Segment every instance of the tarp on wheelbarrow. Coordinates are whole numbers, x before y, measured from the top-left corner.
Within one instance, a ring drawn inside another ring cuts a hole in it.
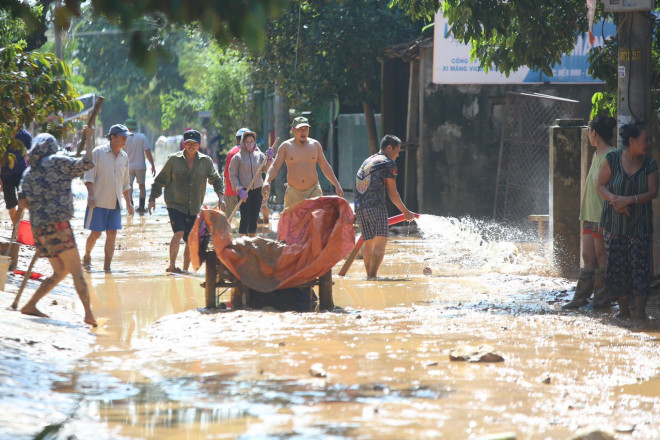
[[[266,292],[298,286],[310,282],[326,273],[349,253],[355,244],[355,236],[353,226],[354,215],[349,204],[342,198],[334,196],[325,196],[304,201],[284,211],[281,215],[278,227],[278,242],[259,237],[251,238],[243,237],[232,240],[232,231],[224,213],[215,209],[202,209],[190,234],[189,243],[192,267],[197,270],[201,264],[199,256],[200,240],[205,234],[204,227],[209,230],[218,259],[247,287],[262,292]]]

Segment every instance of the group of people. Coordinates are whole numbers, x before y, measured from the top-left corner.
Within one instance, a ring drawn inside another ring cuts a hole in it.
[[[97,240],[105,231],[104,270],[110,271],[124,203],[130,216],[134,215],[132,186],[135,179],[139,186],[139,212],[144,212],[146,157],[151,165],[151,172],[155,177],[148,200],[147,211],[151,214],[159,197],[163,194],[173,233],[170,245],[170,262],[166,272],[181,273],[189,268],[188,237],[204,200],[207,182],[212,185],[218,197],[218,205],[230,216],[240,203],[240,235],[254,236],[262,201],[269,196],[270,184],[284,163],[288,167],[284,209],[307,199],[323,195],[319,182],[317,166],[334,186],[337,195],[343,197],[344,193],[318,141],[309,137],[310,125],[306,117],[296,117],[292,126],[293,137],[282,143],[277,152],[271,147],[263,154],[256,145],[257,133],[248,129],[241,129],[237,134],[237,146],[228,154],[224,183],[210,157],[199,152],[203,134],[192,128],[183,134],[183,150],[169,155],[158,175],[144,135],[136,132],[137,124],[132,120],[109,127],[106,144],[93,148],[93,127],[84,127],[86,153],[81,159],[55,153],[60,149],[56,140],[51,134],[40,134],[34,140],[28,139],[20,132],[15,135],[28,147],[30,165],[13,187],[21,183],[17,201],[20,210],[29,209],[37,253],[48,258],[53,268],[53,275],[45,279],[21,310],[25,314],[47,317],[36,304],[68,274],[72,274],[76,291],[84,307],[86,324],[97,326],[91,307],[83,269],[92,267],[91,253]],[[379,152],[365,160],[356,176],[357,202],[356,217],[363,233],[365,269],[369,278],[375,278],[383,258],[388,235],[385,199],[386,193],[410,221],[414,217],[402,202],[395,185],[397,173],[396,162],[401,146],[401,139],[388,134],[382,140]],[[87,205],[84,218],[85,228],[90,230],[81,260],[69,220],[73,217],[72,179],[81,176],[84,180],[87,191]],[[175,265],[182,239],[186,245],[182,270]],[[10,176],[3,173],[3,184]],[[11,186],[6,183],[3,189],[7,192]],[[5,193],[6,201],[13,200]]]
[[[583,221],[582,242],[583,263],[573,299],[561,309],[575,309],[585,306],[593,309],[608,308],[614,298],[619,304],[618,318],[646,319],[646,305],[649,294],[652,271],[652,239],[653,227],[651,202],[658,195],[658,164],[650,155],[651,131],[645,122],[636,122],[624,125],[618,130],[624,148],[617,150],[611,145],[617,123],[613,117],[600,116],[590,121],[588,135],[591,145],[596,148],[586,181],[579,218]],[[634,299],[634,315],[630,310],[630,299]],[[594,298],[588,303],[593,292]]]

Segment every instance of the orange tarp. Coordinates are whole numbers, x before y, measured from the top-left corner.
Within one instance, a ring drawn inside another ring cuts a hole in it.
[[[197,270],[201,265],[199,257],[199,232],[202,218],[209,230],[218,259],[245,285],[262,293],[297,286],[312,281],[326,273],[349,253],[355,243],[353,224],[354,215],[349,204],[342,198],[334,196],[325,196],[304,201],[284,211],[280,218],[278,228],[278,242],[259,237],[251,238],[243,237],[232,240],[231,228],[223,212],[213,209],[202,209],[190,234],[189,245],[193,268]]]

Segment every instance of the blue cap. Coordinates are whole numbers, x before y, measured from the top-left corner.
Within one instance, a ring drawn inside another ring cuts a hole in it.
[[[133,136],[133,135],[125,125],[121,124],[116,124],[112,126],[111,125],[109,132],[108,131],[108,136],[113,135],[117,135],[125,137]]]

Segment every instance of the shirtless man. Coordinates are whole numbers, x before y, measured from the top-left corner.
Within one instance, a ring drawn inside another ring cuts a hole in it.
[[[274,161],[267,173],[262,189],[263,197],[267,198],[270,191],[270,183],[276,176],[282,164],[287,163],[287,187],[284,197],[284,209],[294,205],[306,199],[323,196],[319,182],[316,165],[318,164],[326,178],[334,185],[337,195],[343,197],[344,193],[330,165],[325,157],[320,143],[316,140],[308,137],[310,127],[307,118],[301,116],[293,120],[292,129],[294,137],[282,143],[279,148]]]

